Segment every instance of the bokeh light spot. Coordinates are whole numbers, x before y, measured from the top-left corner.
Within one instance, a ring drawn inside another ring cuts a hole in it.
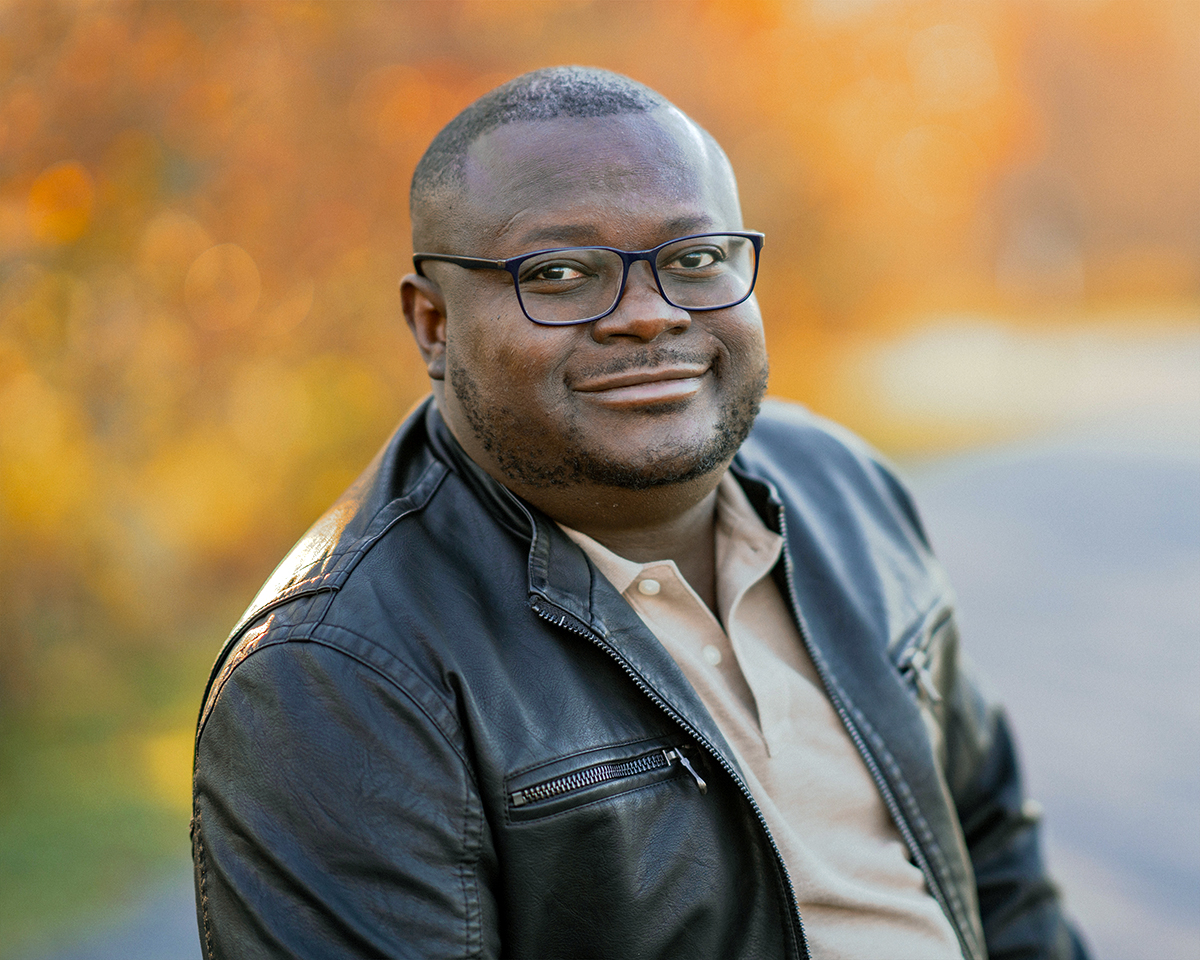
[[[258,268],[253,258],[237,244],[225,243],[210,248],[196,258],[189,269],[184,284],[185,301],[190,315],[199,326],[211,330],[229,329],[244,324],[255,311],[261,292],[261,281]]]
[[[76,241],[86,230],[91,218],[95,191],[93,178],[82,165],[74,161],[67,161],[50,166],[36,178],[30,190],[28,209],[30,225],[34,238],[40,242],[55,245],[67,244]]]
[[[361,135],[385,147],[404,144],[411,138],[413,129],[423,127],[431,111],[432,99],[430,84],[421,71],[411,65],[398,64],[377,69],[363,78],[356,89],[351,104],[351,116]]]
[[[926,109],[948,112],[975,109],[985,104],[999,92],[999,73],[995,57],[986,37],[980,31],[956,24],[940,24],[917,33],[909,43],[908,60],[917,101]]]
[[[165,211],[156,215],[146,226],[141,241],[138,260],[139,271],[145,278],[156,282],[164,289],[181,284],[190,266],[200,254],[212,246],[210,237],[201,225],[187,215],[173,211]]]

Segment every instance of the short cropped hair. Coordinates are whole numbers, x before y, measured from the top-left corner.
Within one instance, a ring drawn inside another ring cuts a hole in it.
[[[646,112],[671,105],[661,94],[623,75],[596,68],[573,66],[559,66],[532,71],[505,83],[474,101],[446,125],[434,139],[417,164],[410,187],[410,208],[415,211],[421,203],[443,187],[459,187],[464,182],[467,153],[472,143],[485,134],[505,124],[565,118],[587,118]]]

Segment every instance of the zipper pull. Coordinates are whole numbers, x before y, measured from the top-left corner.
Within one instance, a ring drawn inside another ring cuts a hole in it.
[[[678,749],[667,749],[662,752],[668,763],[678,760],[694,779],[698,787],[701,794],[706,794],[707,790],[707,784],[698,773],[684,754]]]
[[[921,689],[928,697],[931,703],[940,703],[942,698],[933,681],[929,667],[927,653],[923,650],[916,650],[906,667],[913,672]]]

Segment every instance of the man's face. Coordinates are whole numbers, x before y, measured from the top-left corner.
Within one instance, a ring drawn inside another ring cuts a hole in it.
[[[658,293],[647,263],[632,266],[624,294],[613,314],[592,323],[559,327],[537,326],[523,314],[508,273],[430,263],[428,271],[444,292],[446,319],[446,388],[441,398],[444,417],[468,453],[497,479],[520,492],[576,483],[643,490],[722,472],[749,431],[766,385],[766,356],[760,314],[753,298],[731,309],[691,313],[667,304]],[[473,144],[468,162],[466,195],[438,233],[440,252],[501,259],[549,247],[599,245],[629,250],[647,249],[684,234],[743,229],[734,182],[726,162],[676,110],[659,110],[652,114],[514,124],[497,129]]]

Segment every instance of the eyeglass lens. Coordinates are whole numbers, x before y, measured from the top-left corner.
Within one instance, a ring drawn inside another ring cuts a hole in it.
[[[623,273],[623,259],[613,251],[590,248],[559,249],[527,259],[521,264],[517,279],[519,294],[528,316],[541,323],[571,323],[605,314],[620,298]],[[716,235],[681,240],[661,248],[655,259],[655,268],[667,301],[680,308],[711,309],[734,304],[748,296],[755,276],[756,249],[749,239],[731,235]]]

